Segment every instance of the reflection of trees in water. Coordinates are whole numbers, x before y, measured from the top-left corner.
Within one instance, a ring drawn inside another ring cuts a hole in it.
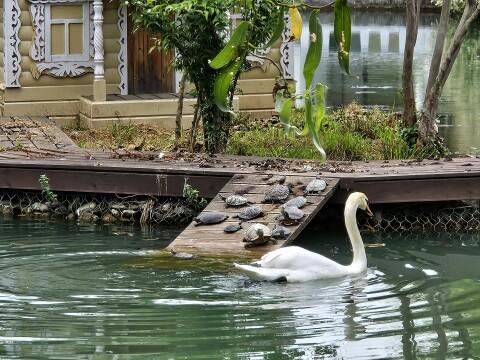
[[[405,253],[396,249],[391,241],[402,242],[400,238],[387,242],[387,248],[394,248],[375,255],[371,263],[375,263],[382,272],[396,275],[394,280],[385,277],[384,282],[393,285],[391,296],[400,300],[399,308],[402,326],[403,359],[413,359],[429,357],[440,359],[457,358],[470,358],[480,353],[480,282],[465,277],[479,278],[479,273],[471,270],[477,268],[478,256],[472,256],[478,249],[456,247],[448,255],[439,243],[428,243],[425,238],[421,241],[403,240],[402,249],[408,248],[409,257],[405,259]],[[434,275],[424,276],[422,269],[436,269],[440,276]],[[410,279],[405,282],[399,282],[399,278]],[[453,255],[449,257],[454,251],[464,255]],[[375,301],[384,301],[381,297]]]

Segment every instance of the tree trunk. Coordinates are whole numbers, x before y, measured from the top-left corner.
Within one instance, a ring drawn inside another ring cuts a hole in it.
[[[418,142],[423,145],[431,143],[432,139],[438,142],[438,128],[435,121],[438,108],[438,100],[441,95],[443,88],[457,57],[468,30],[473,21],[477,18],[480,13],[480,9],[475,0],[468,0],[461,19],[457,27],[452,40],[448,49],[440,64],[438,73],[432,86],[425,99],[423,112],[419,128],[419,137]]]
[[[416,112],[415,97],[413,85],[413,62],[414,48],[416,43],[418,30],[418,23],[420,8],[420,0],[406,0],[406,39],[404,55],[402,84],[404,100],[404,125],[407,127],[412,127],[416,121]]]
[[[200,96],[197,96],[197,101],[194,110],[194,114],[192,124],[190,131],[190,136],[189,141],[190,151],[193,153],[195,150],[196,141],[199,118]]]
[[[434,51],[432,57],[430,68],[429,76],[426,89],[425,96],[425,101],[434,83],[439,71],[440,65],[443,55],[445,41],[447,33],[450,14],[450,10],[451,0],[443,0],[443,3],[440,18],[439,24],[436,37],[436,41]]]
[[[182,132],[182,119],[183,113],[184,97],[186,81],[186,77],[183,73],[179,86],[179,95],[177,111],[176,116],[176,122],[175,135],[176,145],[178,148],[180,140]]]

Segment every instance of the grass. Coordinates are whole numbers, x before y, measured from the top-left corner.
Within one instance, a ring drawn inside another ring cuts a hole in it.
[[[329,160],[378,160],[427,158],[433,156],[434,152],[409,145],[402,135],[401,119],[395,114],[376,109],[365,111],[357,104],[353,103],[326,116],[320,130],[320,138]],[[297,137],[293,135],[286,135],[279,125],[260,128],[256,126],[250,127],[246,124],[245,128],[233,133],[228,144],[227,153],[235,155],[256,155],[295,158],[318,159],[319,155],[313,146],[309,137]],[[303,111],[295,111],[292,120],[293,125],[302,126]]]
[[[161,129],[145,125],[121,124],[114,124],[106,129],[86,129],[74,127],[70,127],[63,129],[79,146],[84,148],[107,149],[114,150],[123,149],[130,150],[155,151],[159,150],[168,151],[173,150],[175,146],[175,136],[172,130]],[[186,143],[186,134],[181,140],[181,146]]]
[[[400,118],[395,114],[376,109],[365,111],[357,104],[353,103],[326,116],[320,130],[320,138],[329,160],[377,160],[431,158],[435,153],[426,149],[420,149],[407,143],[412,140],[412,131],[404,131]],[[238,116],[232,129],[226,151],[229,155],[237,155],[313,159],[320,158],[309,137],[301,137],[285,134],[277,119],[252,120],[244,116]],[[174,131],[154,128],[149,126],[115,124],[108,128],[101,130],[94,130],[71,128],[64,130],[79,146],[87,148],[140,150],[153,151],[167,151],[175,149],[187,149],[187,132],[182,138],[178,147],[175,147]],[[304,112],[296,110],[293,115],[292,123],[301,127]]]

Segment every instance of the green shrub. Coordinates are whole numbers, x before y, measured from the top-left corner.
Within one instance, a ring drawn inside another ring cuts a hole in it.
[[[353,103],[329,114],[324,118],[319,135],[329,160],[342,160],[346,161],[365,160],[411,159],[432,157],[435,153],[426,148],[420,149],[410,142],[403,129],[401,121],[394,113],[383,111],[377,108],[366,111],[358,104]],[[263,156],[292,158],[319,159],[319,155],[310,141],[304,137],[295,137],[291,135],[286,135],[279,125],[273,125],[263,128],[250,124],[248,129],[232,133],[227,147],[227,153],[232,155]],[[296,110],[292,113],[291,125],[300,126],[303,120],[303,110]]]

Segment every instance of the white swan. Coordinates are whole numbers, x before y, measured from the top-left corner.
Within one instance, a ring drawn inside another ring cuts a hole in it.
[[[357,208],[364,210],[371,216],[373,215],[368,205],[368,200],[364,193],[354,192],[348,198],[345,207],[344,214],[346,227],[353,249],[353,260],[351,264],[346,266],[340,264],[319,254],[307,250],[297,246],[286,247],[278,249],[266,254],[260,260],[249,265],[233,264],[236,268],[253,279],[267,281],[303,282],[312,280],[334,278],[354,274],[363,273],[367,268],[367,260],[364,245],[358,227],[356,219],[356,214]]]

